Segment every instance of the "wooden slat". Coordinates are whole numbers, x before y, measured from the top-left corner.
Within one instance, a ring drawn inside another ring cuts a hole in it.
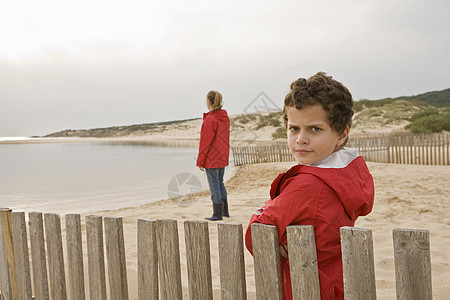
[[[208,225],[208,222],[204,221],[184,221],[185,235],[186,255],[188,274],[188,283],[190,299],[203,299],[207,300],[212,299],[212,285],[211,270],[210,249]]]
[[[3,238],[3,244],[7,262],[7,266],[9,274],[11,293],[12,299],[17,299],[18,295],[18,290],[16,276],[16,270],[14,252],[12,233],[11,216],[12,210],[7,208],[0,209],[0,214],[1,230]]]
[[[450,135],[446,135],[445,138],[445,144],[447,147],[447,165],[450,165]]]
[[[403,229],[393,229],[394,254],[396,286],[397,299],[432,299],[431,259],[430,256],[429,231],[425,230]]]
[[[29,216],[29,223],[30,241],[32,260],[32,267],[34,294],[37,299],[42,299],[46,300],[49,299],[49,289],[48,284],[47,265],[45,249],[44,229],[42,213],[38,212],[30,212],[28,216]]]
[[[122,217],[105,217],[104,219],[106,251],[110,292],[110,299],[117,300],[128,300],[128,289],[126,264],[123,229]]]
[[[243,233],[242,224],[233,224],[217,223],[218,233],[219,255],[220,276],[221,292],[221,299],[224,300],[247,299],[246,290],[245,265],[244,258]]]
[[[63,252],[61,228],[60,218],[59,215],[51,213],[45,213],[44,216],[45,231],[48,259],[48,264],[50,287],[50,297],[53,299],[59,299],[63,300],[67,299],[66,286]]]
[[[182,299],[182,293],[180,261],[179,242],[177,220],[167,220],[157,220],[157,244],[160,280],[160,297],[164,300],[171,300]]]
[[[158,299],[159,295],[158,284],[158,259],[156,237],[156,221],[144,219],[138,219],[137,224],[138,262],[138,300],[153,299]]]
[[[104,254],[103,237],[103,232],[102,217],[98,216],[90,215],[85,217],[86,227],[87,247],[88,261],[89,289],[90,299],[107,300],[105,270]]]
[[[433,155],[432,163],[433,165],[437,165],[438,164],[438,160],[437,149],[438,148],[437,137],[438,136],[434,135],[432,137],[432,149],[434,150],[432,155]]]
[[[255,277],[256,295],[257,299],[266,299],[275,300],[282,299],[281,279],[280,268],[280,257],[278,241],[278,234],[276,226],[267,225],[255,223],[251,225],[251,229],[254,261]]]
[[[17,284],[15,289],[16,295],[13,294],[13,282],[15,282],[15,269],[11,270],[12,267],[14,267],[14,255],[11,251],[13,250],[12,242],[12,238],[9,233],[10,229],[10,223],[9,219],[11,210],[7,209],[0,209],[0,234],[1,232],[0,241],[0,272],[1,284],[0,286],[2,294],[2,298],[9,299],[17,299]]]
[[[16,271],[16,275],[18,291],[18,299],[31,299],[32,295],[31,279],[30,266],[29,254],[26,225],[25,216],[25,212],[12,212],[11,216],[14,251]]]
[[[82,241],[80,214],[68,214],[65,216],[66,226],[66,246],[67,252],[68,274],[68,282],[69,298],[82,300],[85,299],[84,274],[83,261]]]
[[[373,247],[372,230],[368,229],[348,227],[344,227],[340,228],[343,266],[344,290],[345,300],[360,299],[376,299],[376,294]]]
[[[438,151],[437,156],[438,154],[438,159],[437,164],[439,165],[443,165],[442,158],[442,135],[438,135],[437,137],[438,141]]]
[[[386,143],[387,141],[387,163],[391,163],[392,161],[391,153],[392,149],[391,140],[388,136]]]
[[[288,251],[291,280],[293,299],[316,299],[320,300],[320,288],[319,281],[317,257],[314,233],[314,229],[312,225],[302,226],[297,225],[295,226],[292,225],[287,227],[287,231]]]

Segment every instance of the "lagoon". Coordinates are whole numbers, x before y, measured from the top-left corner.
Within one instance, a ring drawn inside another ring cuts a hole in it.
[[[31,211],[50,212],[62,214],[71,213],[83,213],[137,206],[179,195],[208,189],[206,175],[195,166],[198,141],[168,141],[164,142],[142,141],[115,141],[113,142],[83,142],[0,144],[0,207],[10,208],[16,211]],[[226,177],[230,176],[232,169],[232,161],[226,171]]]

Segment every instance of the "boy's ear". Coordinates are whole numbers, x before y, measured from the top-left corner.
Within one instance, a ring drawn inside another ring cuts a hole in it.
[[[340,147],[347,139],[349,135],[349,126],[346,126],[345,130],[339,135],[338,146]]]

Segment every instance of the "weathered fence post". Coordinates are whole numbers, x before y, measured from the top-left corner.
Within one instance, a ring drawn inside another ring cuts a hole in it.
[[[286,227],[287,235],[289,259],[289,265],[291,277],[292,293],[294,299],[308,299],[312,300],[316,299],[320,300],[320,291],[318,269],[317,257],[314,233],[314,228],[310,225],[304,226],[293,225]]]
[[[0,211],[0,225],[1,233],[0,256],[0,278],[6,278],[2,281],[1,290],[4,298],[13,300],[17,299],[18,295],[15,264],[13,242],[12,234],[11,229],[11,209],[6,208],[2,208]]]
[[[128,293],[128,287],[126,265],[125,248],[124,243],[123,226],[122,217],[105,217],[104,220],[106,252],[107,258],[108,274],[110,290],[110,299],[116,300],[127,300],[129,296]]]
[[[161,287],[160,295],[163,300],[171,300],[182,299],[181,269],[180,262],[179,242],[177,220],[165,220],[157,220],[157,243],[160,280],[160,289]]]
[[[158,260],[156,236],[156,221],[144,219],[138,219],[137,224],[138,266],[138,300],[153,299],[158,299],[159,295],[158,284]]]
[[[394,255],[397,299],[432,299],[432,288],[431,265],[429,238],[429,232],[426,230],[400,229],[393,229]]]
[[[90,299],[107,300],[106,288],[105,267],[104,257],[103,234],[102,217],[91,215],[85,217],[86,227],[87,248],[88,260],[89,290]]]
[[[231,224],[217,223],[218,233],[219,257],[221,293],[221,299],[224,300],[247,299],[246,290],[245,267],[244,257],[243,234],[242,224]]]
[[[186,255],[188,274],[188,282],[190,298],[191,300],[203,299],[208,300],[213,298],[212,289],[211,267],[209,235],[208,226],[208,222],[204,221],[184,221],[185,235]]]
[[[12,233],[13,237],[14,251],[16,271],[17,285],[18,289],[18,299],[31,299],[32,297],[31,279],[30,268],[29,251],[28,246],[26,225],[25,216],[25,212],[12,212],[11,217]]]
[[[280,258],[277,227],[274,226],[255,223],[251,225],[251,229],[254,263],[256,291],[256,296],[258,300],[263,299],[273,300],[282,299],[282,291],[280,265]]]
[[[65,273],[63,253],[62,239],[60,218],[59,215],[51,213],[44,214],[45,232],[47,247],[49,276],[50,280],[50,294],[52,299],[64,300],[67,299],[66,288]]]
[[[1,282],[0,288],[1,290],[0,299],[11,299],[12,295],[11,284],[8,264],[3,237],[1,237],[0,240],[0,276]]]
[[[80,214],[68,214],[65,216],[66,226],[66,244],[67,254],[68,276],[68,286],[69,294],[71,299],[78,299],[82,300],[85,299],[84,273],[83,262],[82,239]]]
[[[33,280],[34,292],[36,299],[43,299],[45,300],[49,299],[48,277],[47,272],[47,265],[45,249],[44,229],[42,213],[38,212],[30,212],[28,216],[29,216],[29,222],[30,242],[32,258],[32,264]]]
[[[372,232],[370,229],[357,228],[351,227],[341,227],[340,231],[341,237],[342,258],[343,266],[344,292],[345,298],[346,300],[359,299],[376,299],[375,273],[374,262]]]

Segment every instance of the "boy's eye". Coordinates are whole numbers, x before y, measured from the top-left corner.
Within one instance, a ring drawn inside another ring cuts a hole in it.
[[[317,132],[321,130],[321,128],[317,127],[313,126],[315,127],[313,127],[310,129],[314,132]]]
[[[299,128],[295,126],[291,126],[290,125],[289,130],[294,132],[298,130]]]

